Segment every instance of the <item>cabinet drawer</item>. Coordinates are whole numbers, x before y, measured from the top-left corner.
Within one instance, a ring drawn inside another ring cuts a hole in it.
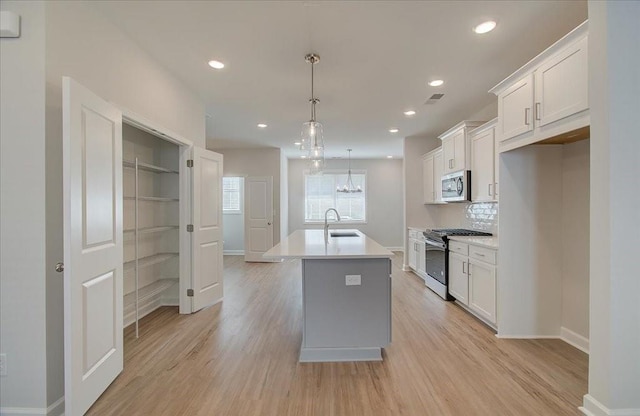
[[[452,252],[460,254],[466,256],[468,255],[469,245],[465,243],[463,243],[456,241],[450,241],[449,246],[449,250]]]
[[[497,252],[494,250],[482,247],[470,245],[469,248],[469,257],[475,259],[491,264],[497,264]]]

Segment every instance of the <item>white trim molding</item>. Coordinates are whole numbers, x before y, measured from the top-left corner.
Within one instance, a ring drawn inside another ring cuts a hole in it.
[[[404,253],[404,248],[402,247],[384,247],[388,250],[394,252],[400,252]]]
[[[244,256],[245,252],[244,250],[223,250],[223,255],[238,256]]]
[[[560,338],[565,342],[571,345],[589,355],[589,340],[581,335],[564,327],[561,327],[561,333]]]
[[[584,415],[589,416],[640,416],[640,409],[609,409],[598,401],[592,395],[587,394],[584,395],[583,406],[579,407],[579,409]]]
[[[40,416],[44,415],[49,416],[64,416],[64,395],[46,408],[28,408],[8,407],[4,407],[0,408],[0,415],[5,416]]]

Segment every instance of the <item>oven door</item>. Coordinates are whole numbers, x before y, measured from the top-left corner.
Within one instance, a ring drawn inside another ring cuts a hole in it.
[[[446,265],[446,245],[443,243],[427,239],[425,241],[425,251],[426,271],[427,275],[441,283],[443,285],[447,286]]]

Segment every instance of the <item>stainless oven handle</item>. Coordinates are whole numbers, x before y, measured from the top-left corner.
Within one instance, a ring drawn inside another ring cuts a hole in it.
[[[438,247],[444,249],[446,248],[446,245],[443,243],[438,242],[427,238],[426,240],[425,238],[425,243],[429,245]]]

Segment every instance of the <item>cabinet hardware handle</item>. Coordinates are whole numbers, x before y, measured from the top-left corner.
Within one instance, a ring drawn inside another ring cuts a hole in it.
[[[485,257],[485,255],[477,252],[474,252],[474,254],[481,257]]]
[[[490,182],[488,185],[488,195],[490,196],[492,195],[491,188],[492,184]]]
[[[498,196],[498,184],[496,181],[494,184],[494,195],[497,196]]]
[[[540,107],[541,103],[540,102],[536,102],[535,105],[535,119],[537,120],[541,120],[540,115]]]
[[[471,276],[470,267],[471,269],[471,264],[470,262],[468,263],[467,272],[468,276]]]
[[[462,273],[465,274],[466,274],[465,270],[465,266],[466,262],[463,262],[462,265]]]
[[[524,124],[528,126],[529,124],[530,126],[529,119],[529,114],[530,108],[528,107],[524,109],[526,110],[525,111]]]

